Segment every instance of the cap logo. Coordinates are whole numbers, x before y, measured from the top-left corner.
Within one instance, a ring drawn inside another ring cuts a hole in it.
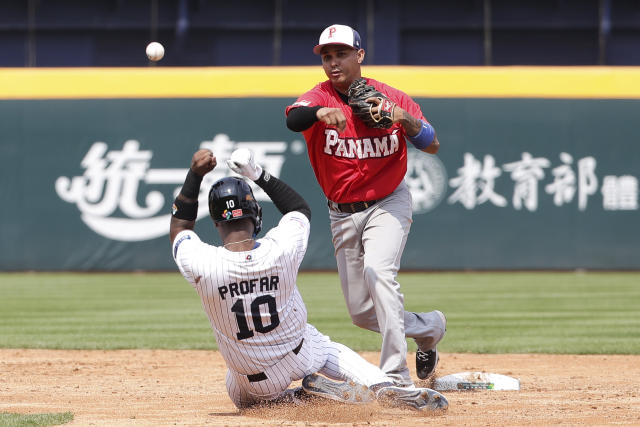
[[[239,217],[243,215],[242,209],[236,209],[232,211],[232,217],[234,218]]]
[[[313,52],[317,55],[321,55],[323,47],[327,45],[341,45],[350,47],[359,50],[361,46],[361,42],[360,35],[352,28],[346,25],[335,24],[325,28],[321,33],[317,45],[313,48]]]

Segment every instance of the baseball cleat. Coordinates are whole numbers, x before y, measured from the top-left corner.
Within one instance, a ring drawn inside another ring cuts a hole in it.
[[[305,376],[301,384],[304,391],[312,395],[321,397],[349,404],[362,404],[371,402],[375,400],[375,394],[367,386],[350,381],[346,382],[336,382],[315,374]]]
[[[419,379],[426,379],[434,374],[439,360],[439,356],[436,348],[431,350],[425,351],[418,349],[416,353],[416,373]]]
[[[439,355],[436,347],[430,350],[424,351],[420,349],[420,342],[416,338],[416,342],[418,345],[418,349],[416,352],[416,373],[419,379],[426,379],[434,375],[439,359]],[[446,331],[446,326],[447,322],[446,317],[440,310],[433,311],[441,318],[445,333]]]
[[[282,392],[281,395],[274,399],[264,402],[264,404],[268,405],[275,404],[279,405],[283,404],[297,406],[302,406],[308,404],[313,397],[304,391],[303,387],[298,387],[293,389],[288,389]]]
[[[382,388],[377,392],[376,397],[381,404],[394,407],[407,407],[421,411],[447,410],[448,406],[448,400],[441,394],[428,388],[406,388],[391,386]]]

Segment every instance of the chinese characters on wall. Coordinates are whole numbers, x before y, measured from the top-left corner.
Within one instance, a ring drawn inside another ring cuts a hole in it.
[[[547,196],[552,197],[554,205],[559,207],[575,203],[580,211],[585,211],[589,204],[589,200],[600,191],[602,198],[602,209],[612,211],[638,210],[638,178],[632,175],[607,175],[599,179],[597,172],[597,162],[594,157],[588,156],[576,160],[570,153],[561,152],[557,161],[542,157],[535,157],[527,152],[523,152],[520,160],[503,164],[499,166],[492,155],[485,155],[482,161],[470,153],[465,153],[462,166],[457,169],[457,175],[449,180],[449,186],[454,190],[447,200],[449,204],[461,203],[466,209],[473,209],[478,205],[489,203],[498,207],[506,207],[510,204],[517,210],[537,211],[541,197]],[[495,190],[496,181],[508,178],[513,184],[512,194],[501,194]]]

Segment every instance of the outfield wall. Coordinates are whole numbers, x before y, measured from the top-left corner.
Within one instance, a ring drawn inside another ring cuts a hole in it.
[[[0,186],[5,208],[0,212],[0,270],[173,270],[168,234],[170,205],[183,180],[193,152],[200,147],[211,148],[221,160],[237,147],[251,147],[268,170],[292,184],[310,203],[313,210],[312,233],[303,269],[335,269],[325,201],[312,173],[301,136],[285,127],[284,108],[323,77],[320,67],[291,67],[287,68],[0,69]],[[640,229],[638,205],[638,177],[640,173],[640,68],[538,68],[528,67],[480,68],[366,67],[364,73],[412,94],[437,130],[442,147],[437,158],[411,149],[407,179],[414,198],[414,221],[403,259],[403,269],[546,269],[551,268],[640,269]],[[219,242],[203,203],[196,230],[205,239]],[[257,194],[265,210],[265,227],[273,226],[279,214],[262,193]],[[222,161],[206,183],[228,174]]]

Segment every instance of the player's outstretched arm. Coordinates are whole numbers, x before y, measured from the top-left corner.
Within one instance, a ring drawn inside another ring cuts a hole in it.
[[[298,211],[304,214],[310,221],[311,217],[311,210],[309,206],[302,196],[297,193],[294,189],[281,180],[270,175],[267,171],[263,171],[259,179],[254,182],[261,187],[274,203],[275,205],[283,215],[293,211]]]
[[[173,242],[177,234],[184,230],[191,230],[194,228],[198,209],[198,198],[203,177],[209,172],[214,169],[217,164],[216,158],[210,150],[202,149],[194,153],[189,171],[181,190],[174,202],[172,209],[172,215],[170,223],[170,240]]]
[[[346,117],[341,109],[317,106],[311,107],[300,106],[293,109],[288,114],[286,122],[288,128],[295,132],[300,132],[305,130],[312,126],[316,121],[321,121],[331,126],[335,126],[340,133],[346,128]]]
[[[316,113],[323,107],[319,106],[309,107],[303,106],[292,109],[288,114],[286,120],[286,124],[289,129],[295,132],[300,132],[305,130],[312,126],[318,119]]]

